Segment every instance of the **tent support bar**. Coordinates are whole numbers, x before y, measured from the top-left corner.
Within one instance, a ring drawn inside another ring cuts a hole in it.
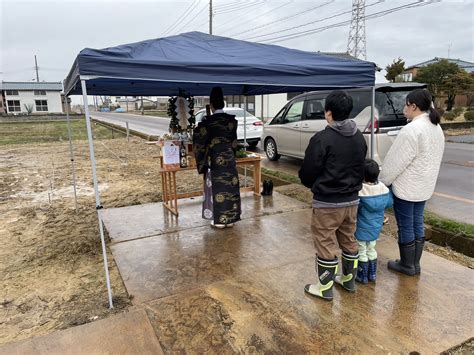
[[[370,155],[371,159],[374,159],[375,151],[375,137],[374,132],[375,126],[374,128],[375,118],[375,86],[372,87],[371,117],[371,128],[370,151]]]
[[[106,249],[103,226],[101,216],[101,211],[102,207],[100,203],[100,198],[99,194],[98,181],[96,171],[96,165],[93,142],[89,110],[87,98],[87,94],[86,81],[81,79],[81,84],[83,96],[84,106],[86,118],[86,122],[90,157],[92,170],[93,180],[98,218],[102,250],[106,281],[108,293],[109,304],[109,308],[113,308],[112,293],[111,288]]]
[[[69,97],[65,95],[66,105],[66,112],[67,122],[68,132],[69,144],[70,156],[72,172],[73,181],[74,195],[74,202],[76,214],[78,213],[77,196],[76,174],[74,153],[72,139],[72,132],[70,119],[69,108],[69,102],[68,104]]]
[[[246,133],[247,133],[246,129],[247,121],[246,115],[247,105],[247,97],[248,96],[244,95],[244,137],[244,149],[246,152],[247,148],[247,137]],[[244,182],[244,186],[247,187],[247,168],[248,167],[244,166],[244,178],[245,178]]]

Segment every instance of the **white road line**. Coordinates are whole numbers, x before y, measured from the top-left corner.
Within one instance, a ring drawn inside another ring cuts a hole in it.
[[[474,200],[464,198],[451,195],[447,194],[440,193],[438,192],[434,192],[433,195],[450,199],[458,201],[463,202],[470,204],[474,204]]]

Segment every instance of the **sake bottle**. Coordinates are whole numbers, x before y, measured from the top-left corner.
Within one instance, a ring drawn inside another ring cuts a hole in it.
[[[183,140],[181,140],[179,154],[180,152],[180,167],[182,168],[186,168],[188,165],[187,160],[187,156],[186,147]]]

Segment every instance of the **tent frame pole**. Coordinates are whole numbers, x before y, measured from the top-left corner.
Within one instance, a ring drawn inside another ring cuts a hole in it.
[[[104,266],[108,294],[109,304],[109,308],[113,308],[112,292],[111,288],[106,248],[103,226],[101,215],[102,205],[101,207],[100,200],[98,182],[96,171],[96,163],[94,151],[93,139],[90,118],[87,96],[86,80],[81,79],[81,84],[84,104],[84,108],[86,117],[86,122],[90,156],[92,171],[97,213],[98,217],[99,226]]]
[[[374,132],[375,114],[375,86],[371,86],[371,97],[372,95],[371,104],[371,130],[370,135],[371,139],[370,140],[370,157],[373,161],[375,153],[375,136]]]
[[[248,150],[247,149],[247,138],[246,134],[247,132],[246,128],[247,120],[246,116],[247,104],[247,97],[248,96],[244,95],[244,151]],[[247,166],[244,166],[244,187],[247,187]]]
[[[246,118],[247,100],[247,96],[244,95],[244,113],[244,146],[246,151],[247,146],[246,125]]]
[[[72,131],[70,119],[69,106],[69,97],[65,95],[66,107],[66,113],[68,132],[69,145],[70,155],[72,174],[73,179],[74,199],[75,212],[78,213],[77,194],[76,173],[74,152],[72,140]]]

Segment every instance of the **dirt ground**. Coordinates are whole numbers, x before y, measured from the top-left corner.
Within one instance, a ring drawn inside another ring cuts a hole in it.
[[[87,141],[75,142],[76,166],[78,191],[78,213],[74,207],[71,167],[68,143],[58,143],[11,145],[0,146],[0,233],[2,245],[0,253],[0,345],[99,319],[128,307],[131,303],[112,257],[109,251],[109,267],[114,298],[115,310],[109,310],[92,181]],[[158,171],[158,147],[146,145],[142,139],[132,139],[129,144],[122,138],[110,140],[96,141],[97,172],[100,185],[102,205],[106,208],[161,201],[161,183]],[[184,187],[178,187],[181,191],[198,189],[202,184],[196,173],[190,171]]]

